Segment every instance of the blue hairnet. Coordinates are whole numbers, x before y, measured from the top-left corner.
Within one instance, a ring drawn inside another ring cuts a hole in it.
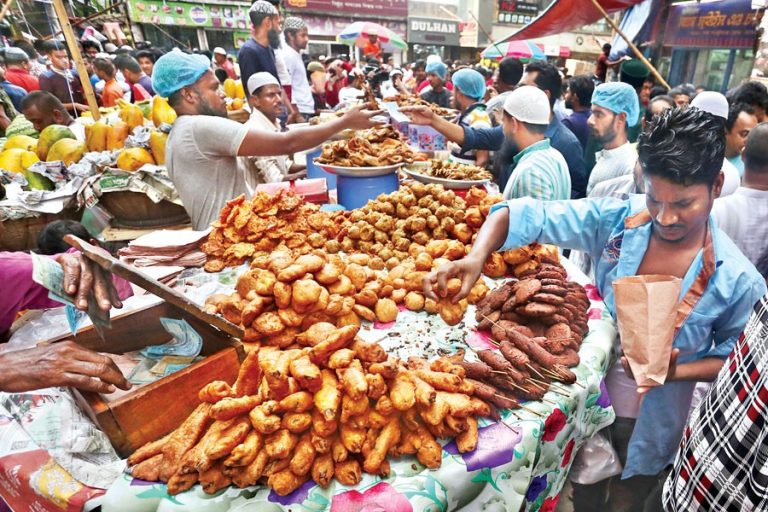
[[[486,89],[485,79],[480,73],[472,69],[464,68],[453,74],[451,79],[455,87],[466,96],[473,99],[478,100],[482,99],[484,97]]]
[[[639,99],[633,87],[628,84],[621,82],[609,82],[597,86],[594,90],[592,97],[591,104],[605,108],[617,114],[622,113],[626,113],[628,126],[633,126],[637,124],[639,117]]]
[[[434,73],[443,80],[445,80],[447,72],[447,67],[443,62],[439,62],[435,61],[428,64],[427,65],[425,70],[427,74]]]
[[[211,64],[209,59],[203,55],[195,54],[187,54],[180,51],[171,51],[159,58],[155,64],[152,74],[152,86],[156,94],[166,98],[175,92],[196,82],[204,73],[210,69]]]

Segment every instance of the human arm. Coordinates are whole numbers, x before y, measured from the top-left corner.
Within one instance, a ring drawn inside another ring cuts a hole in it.
[[[85,112],[89,111],[89,107],[86,105],[78,103],[64,103],[63,106],[64,106],[66,110],[71,110],[69,111],[75,110],[79,112]]]
[[[667,375],[665,382],[687,381],[692,382],[712,382],[716,379],[718,374],[724,363],[724,359],[719,357],[706,357],[698,360],[685,363],[676,363],[681,350],[674,348],[670,356],[670,360]],[[625,372],[629,378],[633,379],[634,377],[627,358],[622,355],[621,363]],[[653,389],[653,386],[638,386],[637,392],[642,395]]]
[[[458,144],[464,149],[465,132],[464,128],[456,124],[446,120],[436,114],[427,106],[420,106],[404,107],[399,110],[409,117],[411,123],[418,125],[430,126],[440,133],[445,136],[448,141]]]
[[[372,127],[377,125],[371,118],[381,113],[381,111],[364,110],[365,106],[361,105],[353,108],[348,111],[340,118],[314,126],[278,133],[268,132],[260,130],[250,130],[244,137],[236,156],[272,156],[277,150],[281,154],[290,154],[316,147],[326,141],[336,133],[345,129],[363,129]]]
[[[130,389],[131,385],[122,374],[113,360],[106,356],[86,349],[71,340],[50,345],[40,345],[32,348],[7,352],[0,354],[0,366],[3,370],[0,374],[0,390],[7,392],[20,392],[51,387],[66,386],[101,393],[112,393],[117,388],[124,390]]]
[[[526,197],[494,205],[469,253],[464,259],[443,265],[424,279],[424,293],[434,299],[431,287],[435,285],[440,293],[444,293],[446,280],[455,276],[462,280],[462,289],[452,298],[454,302],[466,296],[478,277],[485,261],[492,252],[521,247],[535,241],[583,251],[591,255],[598,255],[610,236],[613,226],[626,216],[626,203],[613,198],[573,201],[541,201]]]
[[[476,157],[475,164],[479,167],[487,167],[490,162],[490,152],[486,150],[478,150],[475,154],[475,159]]]

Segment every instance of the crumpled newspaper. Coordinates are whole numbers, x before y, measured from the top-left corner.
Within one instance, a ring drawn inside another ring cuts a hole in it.
[[[128,172],[115,168],[108,168],[102,173],[86,180],[83,187],[78,191],[78,205],[93,206],[104,193],[123,191],[128,191],[144,193],[155,203],[167,200],[176,204],[183,205],[165,167],[146,164],[134,172]]]
[[[151,128],[147,126],[139,126],[134,128],[133,133],[126,138],[125,145],[126,148],[137,147],[149,148],[149,141],[151,130]]]
[[[126,464],[113,449],[106,435],[100,430],[81,412],[69,390],[62,388],[50,388],[27,393],[0,393],[0,413],[6,420],[0,427],[0,455],[44,449],[76,480],[87,486],[106,489],[120,476]]]

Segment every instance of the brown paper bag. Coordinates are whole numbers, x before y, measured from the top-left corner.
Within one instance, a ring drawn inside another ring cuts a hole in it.
[[[681,279],[673,276],[659,275],[643,275],[620,278],[613,282],[617,317],[621,344],[638,386],[659,386],[664,384],[667,375],[673,340],[677,310],[682,283]]]

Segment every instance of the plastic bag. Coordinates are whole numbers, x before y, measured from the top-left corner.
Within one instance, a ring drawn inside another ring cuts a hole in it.
[[[621,474],[623,469],[616,452],[608,439],[602,432],[598,432],[592,437],[587,439],[575,456],[569,477],[572,482],[584,485],[594,484],[608,478]]]

